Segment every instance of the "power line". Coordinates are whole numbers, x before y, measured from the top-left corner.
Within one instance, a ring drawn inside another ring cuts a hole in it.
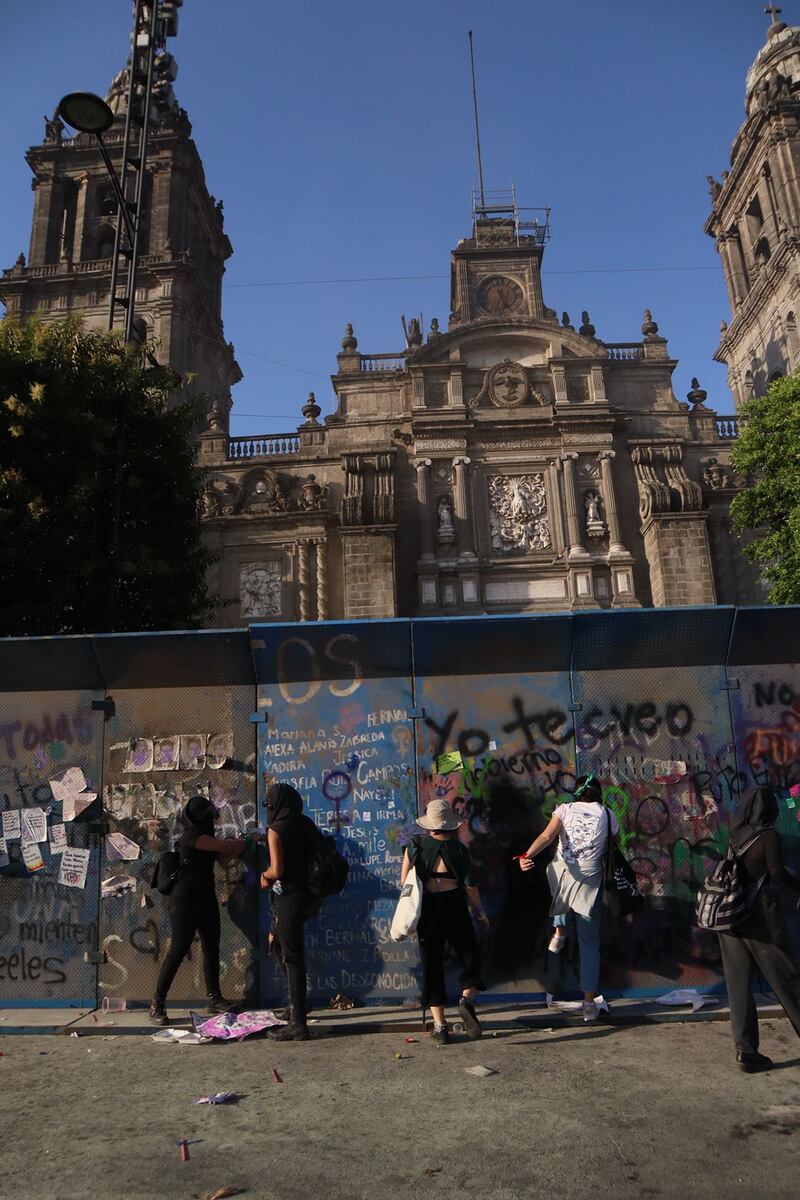
[[[421,281],[449,279],[449,274],[423,274],[421,275],[402,275],[317,279],[257,281],[253,282],[223,284],[224,289],[260,288],[299,286],[334,285],[360,283]],[[541,271],[542,276],[554,276],[596,274],[657,273],[718,271],[718,265],[706,266],[674,266],[560,269]]]

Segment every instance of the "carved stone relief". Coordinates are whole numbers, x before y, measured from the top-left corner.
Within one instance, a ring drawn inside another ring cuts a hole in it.
[[[326,506],[328,489],[316,482],[315,474],[309,474],[307,478],[302,482],[298,504],[300,509],[307,512],[324,510]]]
[[[270,513],[281,513],[287,511],[288,505],[275,473],[268,470],[248,475],[243,482],[240,507],[241,511],[257,514]]]
[[[710,458],[706,463],[703,475],[703,481],[707,488],[714,491],[728,488],[730,485],[727,468],[719,463],[716,458]]]
[[[653,515],[669,512],[688,512],[699,511],[702,506],[702,492],[700,486],[688,478],[683,467],[683,446],[677,442],[658,445],[642,445],[632,447],[630,451],[638,487],[640,517],[644,521]],[[659,465],[663,473],[663,480],[659,472]]]
[[[545,477],[543,472],[518,476],[500,475],[488,477],[491,543],[494,551],[502,553],[525,553],[547,549],[551,544],[547,507]]]
[[[433,479],[437,484],[448,485],[452,483],[453,475],[453,470],[451,462],[436,462],[433,467]]]
[[[243,564],[240,569],[240,595],[241,615],[249,617],[272,617],[282,615],[282,564],[278,559],[261,563],[251,563]]]

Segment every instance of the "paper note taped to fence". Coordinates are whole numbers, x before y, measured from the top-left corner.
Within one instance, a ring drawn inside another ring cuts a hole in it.
[[[21,836],[21,827],[20,810],[16,809],[7,810],[2,813],[2,827],[3,837],[6,841],[15,840],[19,840]]]
[[[8,855],[6,842],[4,838],[0,838],[0,867],[5,867],[9,865],[10,860]]]
[[[44,869],[44,863],[38,843],[33,843],[23,844],[21,848],[23,860],[28,871],[33,872]]]
[[[58,879],[58,883],[67,886],[81,889],[85,887],[88,869],[90,852],[88,849],[72,848],[68,847],[62,855]]]
[[[446,775],[463,768],[463,761],[461,753],[457,750],[447,752],[439,756],[436,761],[436,772],[441,775]]]
[[[117,831],[106,836],[106,856],[108,861],[132,860],[138,858],[141,852],[138,844]]]
[[[58,855],[64,852],[67,848],[66,830],[64,823],[50,825],[50,851],[51,855]]]
[[[47,821],[45,812],[40,806],[22,809],[22,843],[40,843],[47,840]]]

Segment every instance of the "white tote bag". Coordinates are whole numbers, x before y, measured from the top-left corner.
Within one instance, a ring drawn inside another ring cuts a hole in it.
[[[414,867],[411,867],[402,888],[390,928],[390,936],[392,940],[398,942],[404,940],[415,931],[420,918],[422,903],[422,887]]]

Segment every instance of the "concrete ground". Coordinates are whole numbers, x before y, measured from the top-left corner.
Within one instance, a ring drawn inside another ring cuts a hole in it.
[[[634,1200],[644,1197],[796,1199],[800,1174],[800,1044],[786,1019],[762,1020],[762,1049],[776,1060],[776,1070],[750,1077],[735,1069],[728,1025],[722,1022],[524,1028],[509,1022],[478,1042],[436,1048],[427,1037],[407,1044],[408,1032],[326,1034],[320,1025],[310,1043],[281,1045],[255,1039],[238,1044],[159,1045],[143,1034],[114,1035],[113,1028],[82,1037],[34,1035],[0,1037],[0,1156],[3,1200],[133,1200],[208,1197],[224,1186],[258,1200],[380,1200],[393,1198],[517,1200],[521,1197]],[[230,1089],[240,1097],[234,1106],[196,1106],[199,1095]],[[494,1068],[498,1073],[478,1079],[464,1070],[473,1064]],[[192,1140],[190,1161],[182,1164],[176,1139]]]

